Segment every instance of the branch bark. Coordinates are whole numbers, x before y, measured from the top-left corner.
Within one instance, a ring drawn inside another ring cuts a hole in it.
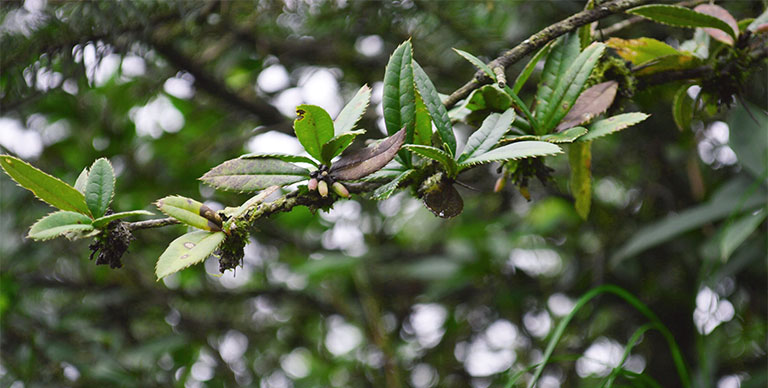
[[[599,6],[591,10],[582,11],[559,22],[551,25],[533,35],[495,59],[488,64],[489,68],[501,67],[505,68],[515,63],[527,55],[532,53],[558,37],[573,30],[603,18],[649,2],[651,0],[615,0]],[[450,108],[462,99],[468,96],[472,91],[489,82],[490,78],[479,70],[472,79],[451,94],[444,102],[445,107]]]

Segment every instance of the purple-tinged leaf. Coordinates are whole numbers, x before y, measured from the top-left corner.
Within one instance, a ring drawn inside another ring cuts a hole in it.
[[[405,140],[406,130],[404,128],[391,136],[374,145],[352,153],[348,155],[342,155],[341,159],[332,165],[330,172],[331,176],[337,180],[354,180],[359,179],[379,170],[388,164],[396,155]]]
[[[715,17],[728,24],[732,28],[734,32],[738,33],[739,30],[738,23],[734,17],[725,9],[715,4],[702,4],[695,7],[694,11]],[[717,28],[703,28],[703,30],[709,34],[712,38],[729,45],[733,45],[734,41],[733,37],[727,33]]]
[[[588,122],[598,115],[606,111],[613,102],[617,91],[618,85],[617,81],[608,81],[592,86],[581,93],[571,109],[555,129],[556,133]]]

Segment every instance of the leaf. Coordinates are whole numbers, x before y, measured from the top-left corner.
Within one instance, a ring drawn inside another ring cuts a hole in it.
[[[703,61],[698,57],[691,55],[670,55],[666,56],[660,57],[645,63],[641,66],[634,68],[633,71],[637,76],[644,76],[668,70],[682,70],[696,67],[702,65]]]
[[[675,94],[672,105],[673,111],[673,120],[680,131],[684,131],[690,127],[694,112],[694,100],[688,96],[687,91],[691,86],[691,84],[685,84],[679,88]]]
[[[590,210],[591,202],[591,143],[587,142],[584,143],[581,142],[572,144],[569,148],[570,179],[569,184],[575,202],[574,204],[576,211],[583,220],[587,219]]]
[[[514,135],[516,136],[511,136],[505,137],[501,139],[500,144],[506,144],[523,141],[528,140],[541,140],[543,136],[527,135]]]
[[[405,145],[404,147],[413,152],[420,155],[420,156],[434,160],[440,163],[444,167],[446,174],[450,177],[454,177],[457,172],[457,165],[455,160],[446,152],[435,147],[419,145]]]
[[[681,55],[681,52],[665,43],[652,38],[642,37],[644,38],[632,39],[609,38],[605,44],[612,49],[623,59],[630,62],[634,65],[640,65],[660,57],[672,55]]]
[[[539,140],[546,141],[552,143],[571,143],[587,133],[588,133],[588,129],[583,127],[577,126],[579,127],[573,127],[564,131],[552,134],[542,135],[544,136],[539,137]]]
[[[737,155],[740,165],[754,177],[765,182],[768,171],[768,129],[768,113],[765,109],[750,103],[743,101],[729,112],[727,121],[729,128],[729,145]]]
[[[331,176],[337,180],[353,180],[362,178],[386,166],[394,157],[402,145],[405,139],[406,130],[404,128],[393,135],[376,144],[352,153],[348,155],[342,155],[341,159],[332,165],[330,172]]]
[[[498,142],[508,131],[516,117],[514,110],[510,109],[502,114],[495,113],[488,116],[483,122],[480,128],[470,136],[464,149],[457,161],[460,163],[473,156],[483,154],[495,146]]]
[[[88,169],[86,166],[81,172],[76,180],[74,187],[77,191],[81,192],[83,195],[85,194],[86,186],[88,178]]]
[[[0,165],[6,173],[21,186],[30,191],[39,199],[48,204],[61,210],[74,211],[90,216],[90,211],[86,203],[84,195],[71,186],[57,178],[45,173],[20,159],[9,155],[0,155]]]
[[[595,117],[605,112],[613,102],[617,91],[618,85],[617,81],[607,81],[591,87],[582,92],[579,96],[571,109],[558,125],[555,129],[556,132],[589,122]]]
[[[516,160],[525,158],[552,155],[563,152],[559,146],[547,142],[537,141],[521,141],[493,149],[486,153],[474,156],[459,164],[459,171],[465,169],[474,165],[487,163],[497,161]]]
[[[576,59],[562,78],[552,95],[552,99],[550,102],[551,111],[545,116],[544,124],[540,125],[540,129],[547,132],[551,128],[555,127],[571,109],[575,101],[581,93],[586,82],[598,60],[604,51],[605,45],[601,43],[596,42],[587,47]]]
[[[541,58],[547,55],[552,47],[553,41],[550,41],[536,53],[526,65],[525,67],[517,77],[512,88],[515,94],[519,94],[520,91],[530,76],[532,74]]]
[[[636,112],[628,113],[616,115],[596,122],[589,126],[589,132],[585,135],[579,138],[578,141],[591,141],[621,130],[645,120],[649,115],[644,113]]]
[[[504,89],[507,94],[511,97],[513,101],[515,106],[522,111],[528,121],[534,132],[538,134],[541,130],[540,123],[534,116],[530,111],[526,105],[509,86],[505,85]]]
[[[503,112],[510,108],[512,104],[512,97],[504,91],[496,84],[491,84],[489,85],[485,85],[480,88],[484,102],[487,108],[499,112]]]
[[[232,218],[239,218],[244,214],[252,207],[263,201],[272,194],[280,188],[280,186],[270,186],[248,200],[236,208],[230,208],[228,207],[224,209],[224,214]]]
[[[28,237],[35,240],[47,240],[72,232],[81,232],[93,230],[92,221],[90,217],[79,212],[65,211],[57,211],[51,213],[35,222],[29,230]]]
[[[670,240],[685,232],[691,231],[709,223],[726,217],[735,211],[748,211],[765,204],[765,197],[768,193],[762,188],[756,192],[751,192],[744,196],[752,182],[745,179],[737,178],[727,184],[713,195],[712,199],[706,203],[685,210],[644,226],[619,248],[610,260],[610,265],[613,269],[624,260],[648,249]]]
[[[727,33],[717,28],[704,28],[703,30],[709,34],[712,38],[729,45],[733,45],[734,41],[735,33],[738,33],[739,29],[738,23],[734,17],[725,9],[715,4],[700,4],[693,9],[694,11],[714,17],[726,23],[731,28],[734,33]]]
[[[755,19],[747,26],[747,30],[748,30],[754,33],[758,31],[758,29],[765,25],[768,21],[768,9],[766,9],[762,14]]]
[[[413,61],[414,79],[419,92],[431,116],[441,140],[447,147],[448,151],[451,155],[455,155],[456,151],[456,141],[451,122],[446,109],[441,100],[432,82],[416,61]],[[412,139],[406,137],[406,143],[410,143]]]
[[[417,91],[415,102],[415,125],[414,138],[413,140],[414,144],[427,145],[431,145],[431,141],[433,133],[432,126],[432,119],[423,100]]]
[[[251,154],[246,154],[239,157],[241,159],[276,159],[280,160],[284,162],[295,163],[307,163],[317,167],[318,163],[310,158],[303,156],[299,156],[273,153],[269,154],[249,153]]]
[[[316,159],[321,160],[321,147],[334,136],[333,122],[329,114],[323,108],[313,105],[299,105],[296,109],[297,117],[294,121],[294,130],[298,139],[307,152]]]
[[[722,261],[727,261],[730,256],[762,223],[768,213],[764,207],[755,212],[744,216],[732,223],[727,223],[724,227],[719,243],[720,251],[720,257]]]
[[[222,221],[216,212],[215,212],[207,206],[200,202],[192,199],[180,196],[168,196],[157,201],[156,205],[161,212],[186,224],[194,227],[208,231],[221,231]]]
[[[387,133],[391,136],[405,128],[405,142],[410,144],[413,140],[413,135],[415,128],[415,92],[411,43],[409,39],[398,46],[392,54],[385,70],[383,95],[382,100],[383,112]],[[405,164],[410,165],[410,159],[406,152],[400,156]]]
[[[199,179],[205,183],[218,189],[241,192],[260,190],[275,185],[281,186],[297,182],[307,178],[309,174],[308,170],[278,159],[262,158],[251,158],[243,159],[239,158],[227,161],[212,169]]]
[[[103,216],[112,200],[114,192],[115,182],[114,170],[108,160],[104,158],[100,158],[93,163],[89,171],[86,185],[85,198],[89,209],[94,218],[98,218]]]
[[[455,52],[475,66],[478,69],[487,75],[491,79],[496,83],[496,78],[495,74],[489,66],[484,62],[478,58],[471,54],[465,51],[459,49],[453,48]]]
[[[685,41],[680,44],[679,49],[682,52],[689,53],[705,61],[709,57],[710,37],[703,29],[696,29],[692,39]]]
[[[416,170],[411,169],[404,171],[398,175],[393,179],[387,183],[383,185],[378,187],[372,194],[372,198],[376,200],[384,200],[389,198],[398,188],[400,184],[413,174]]]
[[[354,140],[357,136],[365,133],[366,131],[361,129],[359,130],[346,132],[332,138],[326,143],[322,145],[321,156],[321,162],[326,165],[330,165],[332,159],[342,153]]]
[[[451,218],[460,214],[463,209],[463,199],[453,185],[451,180],[444,178],[424,192],[422,199],[426,207],[435,215],[442,218]]]
[[[574,61],[579,55],[579,39],[573,34],[567,34],[557,39],[553,45],[547,57],[538,86],[536,97],[536,101],[535,116],[539,123],[543,123],[545,118],[554,110],[553,100],[554,92],[557,88],[563,77]]]
[[[171,242],[168,247],[159,258],[156,267],[156,275],[159,280],[183,269],[203,261],[210,256],[213,252],[224,240],[226,236],[223,232],[219,232],[211,233],[203,231],[195,231],[183,235]]]
[[[626,11],[627,13],[637,15],[654,21],[660,23],[678,27],[685,27],[689,28],[700,27],[706,27],[715,28],[723,31],[735,39],[736,37],[735,32],[728,23],[719,19],[716,17],[701,13],[695,11],[684,7],[672,5],[663,5],[655,4],[636,7]]]
[[[93,227],[98,229],[108,225],[111,222],[115,220],[134,216],[143,215],[155,215],[149,211],[141,210],[132,210],[134,211],[129,211],[110,214],[93,220]]]
[[[369,104],[371,93],[371,88],[366,84],[361,87],[356,94],[345,106],[339,114],[334,122],[335,135],[337,136],[352,130],[360,119],[364,113]]]

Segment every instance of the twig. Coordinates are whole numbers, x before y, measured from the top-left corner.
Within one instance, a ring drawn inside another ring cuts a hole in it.
[[[650,2],[650,0],[615,0],[599,6],[591,10],[582,11],[559,22],[551,25],[533,35],[495,59],[488,64],[491,69],[500,66],[505,68],[515,63],[527,55],[537,50],[550,41],[566,33],[610,15],[618,13],[630,8]],[[473,79],[465,84],[454,92],[444,101],[444,105],[449,109],[475,89],[491,81],[484,73],[478,71]]]
[[[180,224],[180,222],[174,218],[168,217],[169,218],[156,219],[144,221],[132,222],[125,222],[126,226],[130,232],[131,231],[161,227],[178,224]]]

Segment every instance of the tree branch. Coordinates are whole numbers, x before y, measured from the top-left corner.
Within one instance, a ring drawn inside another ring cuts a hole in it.
[[[492,68],[501,66],[505,68],[515,63],[524,57],[541,48],[549,42],[566,33],[585,25],[611,15],[622,12],[627,9],[650,2],[650,0],[615,0],[599,6],[593,9],[580,12],[545,28],[522,42],[512,49],[507,51],[487,65]],[[452,93],[444,102],[445,107],[450,108],[462,99],[468,96],[470,92],[489,82],[490,78],[481,71],[477,71],[473,79]]]

